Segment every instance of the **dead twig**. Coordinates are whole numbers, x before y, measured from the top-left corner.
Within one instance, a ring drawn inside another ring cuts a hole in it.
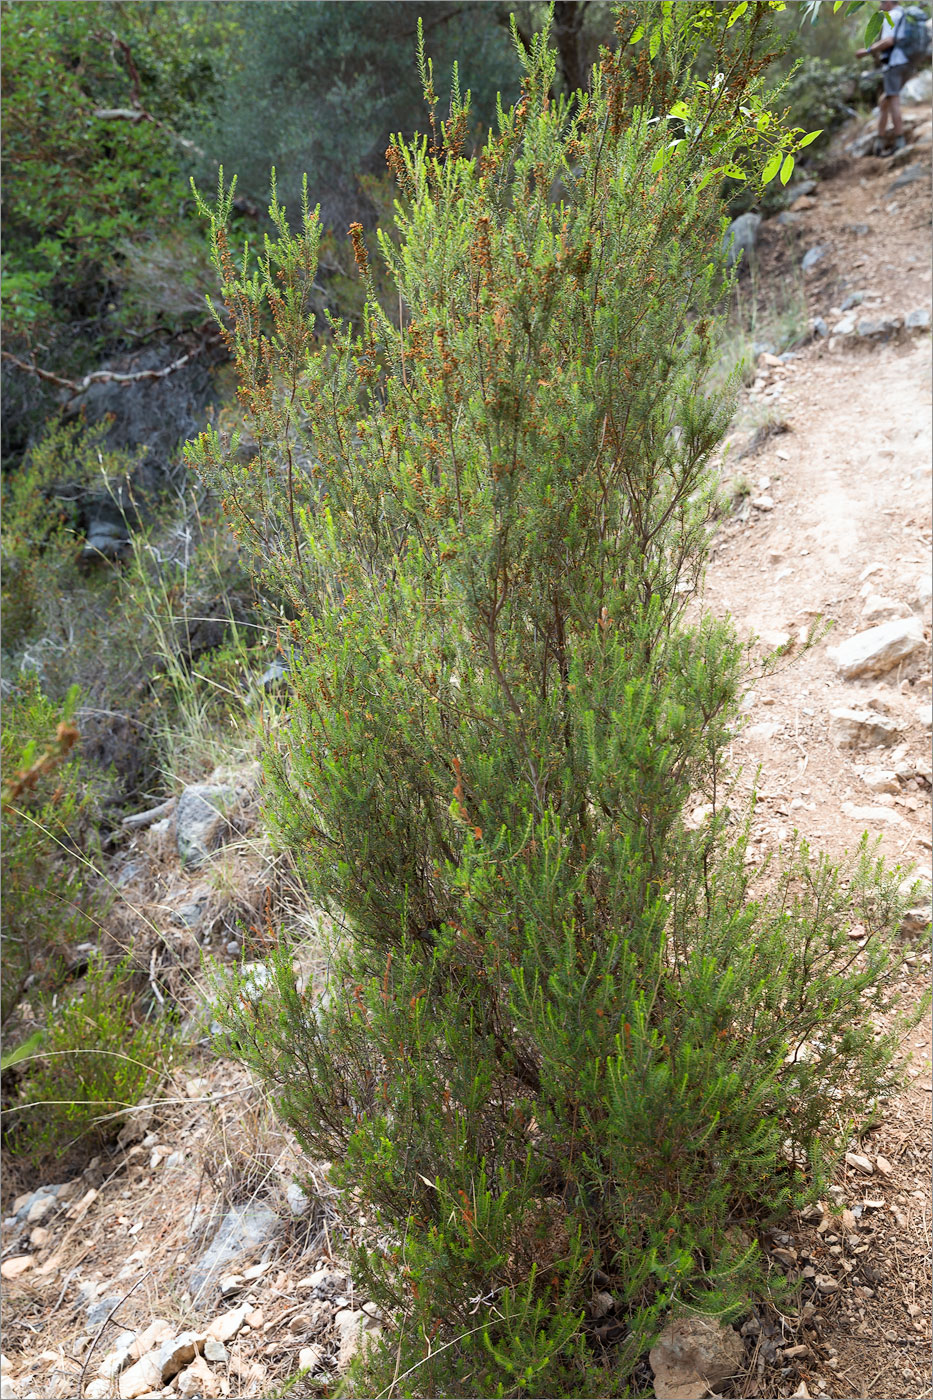
[[[115,383],[121,385],[147,380],[160,380],[175,372],[202,353],[207,343],[206,339],[202,344],[161,369],[155,370],[141,370],[126,373],[106,370],[92,372],[76,381],[41,368],[33,362],[26,361],[6,350],[0,351],[1,357],[23,371],[40,379],[71,391],[71,398],[81,394],[93,383]]]
[[[121,824],[125,827],[133,829],[149,826],[158,820],[171,814],[174,809],[177,799],[173,796],[156,807],[124,817]]]
[[[97,1335],[92,1341],[88,1349],[78,1382],[78,1400],[83,1400],[85,1378],[92,1355],[96,1346],[113,1317],[123,1304],[140,1285],[153,1271],[148,1269],[141,1277],[119,1301],[110,1312],[101,1327]]]
[[[75,1264],[72,1268],[66,1275],[57,1299],[48,1316],[50,1318],[56,1314],[62,1303],[66,1292],[72,1279],[78,1271],[79,1265]]]

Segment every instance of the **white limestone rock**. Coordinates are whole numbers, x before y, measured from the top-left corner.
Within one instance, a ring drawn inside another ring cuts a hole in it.
[[[900,736],[896,721],[871,709],[857,710],[842,707],[830,711],[830,735],[838,748],[868,748],[894,745]]]
[[[890,621],[861,632],[827,651],[844,679],[852,679],[885,674],[901,662],[911,658],[926,646],[922,625],[915,616]]]

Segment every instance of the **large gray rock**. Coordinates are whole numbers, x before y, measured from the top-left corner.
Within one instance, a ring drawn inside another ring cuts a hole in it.
[[[668,1323],[649,1352],[649,1359],[655,1378],[655,1394],[658,1400],[698,1400],[721,1387],[731,1378],[745,1369],[745,1348],[740,1336],[730,1327],[723,1325],[713,1318],[697,1316],[676,1318]]]
[[[860,338],[882,338],[886,339],[895,334],[901,329],[902,323],[899,318],[878,318],[864,317],[857,322],[857,333]]]
[[[272,1241],[278,1231],[279,1217],[272,1208],[259,1204],[252,1204],[233,1208],[225,1214],[211,1243],[191,1270],[190,1285],[192,1294],[197,1295],[214,1281],[219,1281],[221,1273],[234,1261],[255,1253]]]
[[[902,172],[888,187],[887,193],[889,197],[909,185],[921,180],[930,181],[930,171],[928,165],[915,164],[907,167]]]
[[[824,245],[817,244],[808,249],[803,258],[801,265],[802,269],[805,273],[809,271],[814,267],[823,259],[826,254],[827,250]]]
[[[13,1207],[13,1214],[18,1222],[26,1222],[34,1208],[39,1202],[48,1201],[52,1204],[60,1193],[66,1192],[66,1185],[62,1183],[53,1185],[41,1186],[32,1192],[16,1198]],[[50,1204],[48,1209],[52,1209]]]
[[[902,89],[900,96],[902,104],[913,105],[929,105],[933,98],[933,74],[929,68],[924,68],[906,83]]]
[[[860,710],[840,708],[830,711],[830,734],[838,748],[869,748],[894,745],[900,737],[900,732],[895,721],[870,709]]]
[[[167,1339],[162,1343],[159,1353],[159,1361],[162,1384],[167,1385],[181,1369],[202,1352],[207,1339],[206,1333],[186,1331],[173,1338]]]
[[[731,269],[741,258],[743,266],[747,266],[754,255],[759,227],[761,223],[761,216],[755,213],[746,213],[733,220],[726,232],[723,242],[722,249],[727,266]]]
[[[926,647],[922,624],[913,616],[909,618],[890,621],[857,634],[833,648],[828,648],[828,653],[845,679],[882,675]]]
[[[230,828],[229,815],[236,801],[236,789],[225,785],[196,784],[185,787],[178,800],[176,819],[176,840],[179,856],[185,865],[197,865],[207,858],[223,841]]]
[[[87,1310],[87,1325],[92,1332],[96,1332],[119,1306],[123,1300],[123,1294],[107,1296],[89,1304]]]

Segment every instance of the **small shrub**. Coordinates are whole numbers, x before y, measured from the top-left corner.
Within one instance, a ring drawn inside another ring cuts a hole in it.
[[[5,704],[2,740],[3,797],[0,819],[3,853],[3,882],[0,921],[2,932],[2,1015],[8,1044],[17,1034],[13,1013],[27,990],[32,998],[50,995],[60,986],[77,943],[95,938],[104,905],[87,864],[95,856],[98,812],[95,784],[75,751],[79,735],[72,722],[78,695],[73,691],[62,710],[43,695],[35,678],[27,677]]]
[[[128,508],[128,485],[132,462],[127,454],[105,450],[106,422],[89,428],[81,421],[68,423],[52,420],[19,466],[3,479],[2,586],[4,672],[10,677],[25,668],[40,673],[46,692],[60,699],[75,680],[89,693],[101,670],[101,661],[116,641],[111,625],[119,588],[118,575],[110,568],[87,570],[82,567],[84,510],[89,499],[96,495],[119,513]]]
[[[114,1142],[125,1121],[121,1111],[155,1095],[168,1064],[169,1030],[167,1024],[138,1019],[138,994],[128,960],[111,968],[101,957],[91,960],[81,992],[46,1006],[47,1028],[41,1049],[33,1060],[20,1062],[19,1069],[27,1071],[20,1085],[18,1105],[6,1116],[10,1149],[39,1163],[63,1156],[79,1139],[84,1152]]]
[[[555,61],[540,35],[526,58],[522,96],[474,160],[461,153],[467,115],[455,82],[449,119],[435,124],[430,67],[421,62],[432,119],[432,141],[393,142],[389,160],[399,180],[398,245],[378,240],[405,314],[387,318],[370,288],[370,253],[359,226],[353,244],[369,301],[361,336],[332,321],[333,342],[320,348],[308,309],[320,229],[306,206],[297,234],[272,200],[277,233],[256,270],[235,266],[227,243],[228,191],[213,212],[213,243],[257,457],[244,465],[210,432],[190,452],[222,494],[266,581],[290,601],[296,654],[288,725],[271,734],[265,757],[270,817],[308,883],[310,899],[346,927],[324,998],[298,988],[288,953],[272,959],[268,984],[236,983],[221,1014],[232,1050],[261,1074],[300,1140],[364,1206],[374,1229],[354,1255],[355,1286],[379,1304],[397,1329],[360,1384],[400,1395],[631,1394],[639,1361],[673,1307],[732,1317],[762,1283],[754,1244],[738,1246],[734,1223],[776,1217],[816,1189],[854,1114],[893,1086],[894,1006],[889,935],[898,915],[896,883],[866,851],[843,873],[799,843],[757,886],[745,861],[746,836],[729,834],[722,802],[745,662],[731,624],[686,612],[705,557],[716,496],[710,461],[731,419],[734,384],[711,388],[724,277],[718,264],[724,223],[715,177],[731,166],[759,97],[761,5],[731,28],[728,10],[687,4],[638,9],[655,36],[638,46],[631,12],[578,106],[550,97]],[[707,34],[728,89],[689,77],[698,28]],[[682,818],[700,792],[714,816],[696,832]],[[592,1314],[596,1282],[614,1298],[611,1324]],[[666,115],[678,106],[687,136],[672,149]],[[868,937],[857,953],[846,930],[857,917]]]

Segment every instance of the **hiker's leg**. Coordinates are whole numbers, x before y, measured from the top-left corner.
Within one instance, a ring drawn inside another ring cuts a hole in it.
[[[894,94],[889,101],[889,110],[895,139],[903,135],[903,124],[900,99],[899,94]]]
[[[879,109],[878,136],[879,140],[883,139],[887,130],[889,119],[889,100],[883,92],[879,99]]]
[[[893,128],[895,142],[903,146],[903,125],[900,101],[900,93],[909,70],[909,65],[905,63],[887,67],[884,72],[883,81],[884,94],[881,100],[883,105],[879,122],[879,137],[883,134],[890,122]]]

